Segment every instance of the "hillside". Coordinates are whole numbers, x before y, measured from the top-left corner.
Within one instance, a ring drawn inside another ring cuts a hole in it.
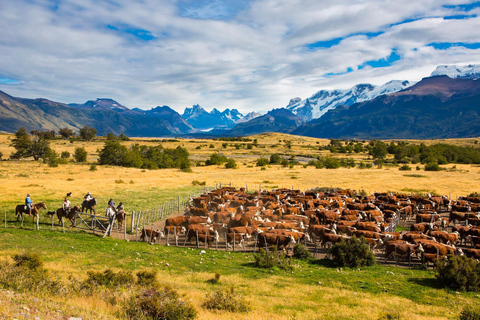
[[[265,115],[257,117],[249,121],[245,122],[239,124],[229,131],[224,134],[230,136],[237,136],[252,135],[267,132],[272,132],[289,133],[303,123],[304,121],[286,109],[274,109]]]
[[[294,134],[325,138],[392,139],[422,139],[471,137],[480,136],[480,128],[478,124],[480,119],[480,81],[465,79],[454,79],[444,76],[426,78],[406,90],[395,93],[378,97],[374,100],[338,108],[329,112],[323,117],[305,124],[292,132]]]
[[[182,119],[178,113],[167,107],[144,112],[135,111],[122,106],[111,99],[100,99],[95,102],[88,102],[83,105],[69,105],[44,99],[30,99],[16,98],[0,91],[0,131],[13,132],[24,126],[28,130],[57,130],[64,127],[77,131],[86,125],[96,128],[99,135],[105,135],[111,132],[117,135],[123,133],[130,136],[146,137],[151,136],[171,136],[195,131],[192,127]]]

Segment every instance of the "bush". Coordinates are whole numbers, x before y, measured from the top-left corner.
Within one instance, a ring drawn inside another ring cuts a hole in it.
[[[68,159],[70,157],[70,153],[67,151],[63,151],[61,154],[61,158],[64,159]]]
[[[363,237],[359,239],[354,236],[343,240],[339,243],[334,244],[330,249],[330,254],[332,255],[334,262],[343,267],[351,267],[355,268],[365,266],[370,266],[374,265],[376,261],[374,255],[370,250],[368,245]]]
[[[227,156],[222,156],[217,153],[215,153],[210,156],[210,158],[205,163],[206,166],[215,165],[220,165],[225,163],[229,160],[225,157]]]
[[[89,170],[92,171],[96,171],[97,170],[97,166],[94,164],[91,165]]]
[[[231,312],[249,312],[250,308],[243,298],[238,296],[234,292],[234,287],[233,286],[226,288],[217,290],[212,293],[207,295],[206,301],[201,306],[207,309],[223,310]]]
[[[467,291],[473,291],[480,292],[480,263],[473,259],[468,258],[465,256],[448,256],[448,261],[445,257],[436,261],[436,277],[440,284],[454,290]]]
[[[188,301],[186,301],[184,296],[179,295],[175,290],[166,286],[160,289],[150,289],[134,296],[126,304],[126,315],[128,319],[161,319],[170,320],[197,319],[197,312],[193,305]]]
[[[201,182],[197,180],[193,180],[192,183],[192,185],[195,185],[193,186],[197,185],[204,186],[206,185],[206,181]]]
[[[270,162],[269,158],[261,157],[257,159],[257,164],[255,165],[262,167],[263,167],[269,164]]]
[[[48,149],[43,158],[43,162],[48,164],[50,168],[51,167],[58,167],[58,165],[60,162],[60,160],[57,153],[52,149]]]
[[[262,248],[261,248],[259,253],[254,255],[255,261],[255,266],[262,268],[277,268],[286,270],[290,270],[293,268],[291,264],[291,259],[287,256],[285,252],[279,250],[274,246],[272,251],[269,252]]]
[[[438,163],[431,162],[426,164],[424,170],[427,171],[440,171],[441,169],[441,168],[438,164]]]
[[[293,251],[293,257],[300,259],[307,259],[311,257],[311,254],[305,246],[300,243],[298,243],[294,246]]]
[[[279,154],[272,154],[270,157],[270,164],[281,164],[283,159],[282,158]]]
[[[460,314],[460,320],[480,320],[480,308],[478,307],[474,307],[466,306],[468,307],[464,308]]]
[[[405,164],[399,168],[399,170],[404,171],[411,171],[411,167],[409,165]]]
[[[144,270],[145,271],[140,271],[136,273],[137,279],[136,283],[139,285],[144,286],[152,286],[156,287],[158,284],[156,277],[157,272],[153,270],[152,271]]]
[[[18,267],[24,267],[31,270],[41,269],[43,265],[43,263],[39,254],[37,253],[31,252],[27,252],[29,253],[18,254],[13,256],[13,260],[15,261],[15,266]]]
[[[74,158],[77,163],[82,163],[87,161],[87,156],[88,154],[84,147],[77,147],[76,149],[75,147]]]
[[[132,285],[134,281],[133,275],[127,271],[120,271],[116,273],[110,269],[106,269],[104,272],[88,271],[87,274],[87,279],[83,281],[83,287],[92,287],[99,286],[112,287]]]
[[[26,253],[13,256],[15,263],[11,264],[4,261],[0,263],[0,288],[9,289],[17,292],[31,292],[39,294],[37,295],[50,294],[56,294],[61,291],[65,292],[65,288],[61,281],[56,278],[49,275],[48,270],[43,269],[41,257],[36,253]]]
[[[227,160],[227,161],[225,165],[225,168],[230,169],[236,169],[237,167],[237,165],[234,159],[230,158],[228,159]]]

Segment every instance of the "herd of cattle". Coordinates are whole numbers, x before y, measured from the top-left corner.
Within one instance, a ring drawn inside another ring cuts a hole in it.
[[[339,190],[328,192],[306,191],[283,189],[268,191],[258,191],[252,194],[246,193],[243,188],[237,190],[231,186],[214,190],[192,199],[183,216],[167,218],[163,233],[157,230],[143,229],[141,239],[155,239],[167,234],[174,238],[183,234],[186,241],[195,240],[209,246],[220,241],[220,235],[226,235],[224,240],[229,247],[235,243],[244,247],[247,241],[252,241],[259,247],[275,246],[287,250],[290,245],[296,243],[315,244],[315,248],[329,248],[332,244],[353,236],[365,238],[372,250],[385,250],[385,260],[390,258],[407,260],[418,259],[424,263],[432,262],[449,254],[458,254],[480,259],[480,197],[462,197],[455,201],[445,196],[422,196],[399,194],[376,193],[370,196],[355,196],[351,190]],[[410,232],[394,232],[399,220],[410,222]]]

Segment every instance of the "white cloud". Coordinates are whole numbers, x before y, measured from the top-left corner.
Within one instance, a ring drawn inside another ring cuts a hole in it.
[[[203,1],[201,6],[193,7],[193,1],[155,0],[132,1],[126,0],[17,0],[0,2],[0,78],[11,79],[17,82],[0,81],[0,90],[21,97],[43,97],[62,102],[82,102],[99,97],[110,97],[129,107],[151,108],[160,105],[168,105],[180,112],[186,107],[199,103],[207,109],[237,108],[243,112],[262,111],[285,106],[292,97],[306,98],[320,89],[345,88],[361,82],[380,84],[392,79],[418,80],[432,71],[439,64],[480,62],[480,51],[459,47],[440,51],[426,45],[433,42],[480,42],[480,18],[443,20],[444,16],[466,14],[462,10],[443,6],[466,3],[462,1],[425,0],[402,2],[397,1],[297,0],[258,0],[231,10],[219,0]],[[356,69],[364,63],[388,57],[394,48],[402,58],[388,67]],[[310,50],[305,45],[337,38],[343,39],[334,47]],[[148,32],[155,38],[145,40],[135,36],[135,30]],[[347,74],[325,77],[325,73],[345,73],[349,67],[355,70]],[[383,33],[372,38],[362,34],[378,32]],[[467,14],[480,13],[478,8]]]

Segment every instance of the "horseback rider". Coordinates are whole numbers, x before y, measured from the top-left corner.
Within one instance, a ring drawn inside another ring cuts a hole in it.
[[[84,196],[85,201],[87,201],[87,202],[93,199],[93,198],[90,192],[86,192],[88,193]]]
[[[117,209],[117,212],[124,211],[124,206],[122,202],[120,202],[116,209]]]
[[[66,198],[65,198],[63,203],[62,205],[63,211],[63,215],[66,216],[67,216],[67,212],[71,209],[71,202]]]
[[[30,194],[27,194],[27,196],[25,200],[25,204],[29,212],[29,215],[31,215],[32,209],[32,205],[33,201],[30,197]]]
[[[110,199],[108,203],[108,205],[115,213],[117,212],[115,206],[115,201],[114,203],[113,199]]]

